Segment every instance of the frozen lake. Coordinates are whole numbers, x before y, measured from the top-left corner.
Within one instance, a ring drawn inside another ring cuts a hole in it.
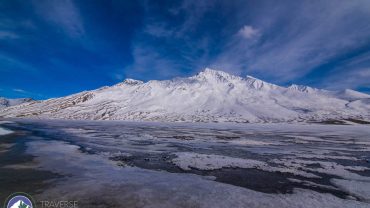
[[[47,200],[77,200],[79,207],[370,207],[370,125],[349,126],[345,125],[239,124],[196,124],[96,121],[65,121],[15,120],[10,122],[0,121],[0,200],[4,200],[7,195],[17,191],[23,191],[33,195],[36,201]]]

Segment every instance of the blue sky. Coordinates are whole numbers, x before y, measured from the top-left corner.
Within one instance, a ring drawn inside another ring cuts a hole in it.
[[[168,79],[178,76],[190,76],[208,67],[243,76],[248,74],[270,82],[282,85],[288,85],[293,83],[334,90],[348,88],[370,93],[370,1],[366,0],[345,1],[341,0],[310,1],[236,0],[134,1],[110,0],[1,0],[0,5],[0,96],[11,97],[32,97],[39,99],[62,96],[107,85],[112,85],[126,78],[132,78],[146,81],[152,79]]]

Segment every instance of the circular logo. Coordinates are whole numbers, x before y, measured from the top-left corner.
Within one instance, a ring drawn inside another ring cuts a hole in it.
[[[27,194],[23,193],[15,193],[8,197],[8,198],[5,203],[7,205],[3,207],[10,208],[35,208],[31,197]]]

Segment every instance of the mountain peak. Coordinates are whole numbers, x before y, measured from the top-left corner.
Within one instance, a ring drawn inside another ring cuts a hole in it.
[[[198,73],[198,75],[209,76],[233,76],[223,71],[211,69],[212,68],[205,68],[204,70]]]
[[[125,84],[130,85],[134,85],[143,84],[144,82],[140,80],[138,80],[127,78],[129,79],[126,79],[122,82]]]
[[[122,82],[115,85],[116,86],[125,86],[129,85],[130,86],[143,84],[144,82],[142,81],[128,78],[126,79]]]
[[[206,80],[211,81],[209,80],[214,80],[222,82],[228,82],[232,80],[241,80],[241,77],[235,76],[228,73],[222,71],[216,70],[209,68],[205,68],[205,69],[197,74],[194,78],[203,79],[201,80]]]

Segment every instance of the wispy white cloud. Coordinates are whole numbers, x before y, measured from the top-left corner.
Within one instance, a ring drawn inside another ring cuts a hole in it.
[[[258,14],[254,18],[253,22],[260,23],[269,34],[261,45],[256,46],[244,45],[237,42],[226,50],[221,56],[223,61],[231,60],[230,62],[236,61],[236,66],[243,64],[250,72],[268,76],[278,81],[282,82],[299,78],[304,76],[316,67],[326,63],[332,59],[342,55],[363,45],[369,42],[370,32],[370,26],[367,19],[370,19],[370,2],[366,1],[319,1],[315,2],[307,1],[299,1],[299,3],[277,9],[271,9],[271,15]],[[287,19],[290,16],[294,16],[294,18]]]
[[[336,90],[339,89],[357,89],[360,87],[365,87],[370,88],[370,67],[368,68],[357,68],[349,70],[345,70],[333,73],[324,80],[326,81],[321,84],[324,88]]]
[[[4,40],[15,39],[19,38],[19,34],[18,36],[16,33],[9,31],[0,31],[0,40]]]
[[[349,88],[350,89],[368,88],[370,91],[370,52],[368,52],[343,61],[328,72],[325,76],[319,77],[315,81],[318,86],[324,88],[336,90]]]
[[[13,91],[16,92],[24,94],[27,94],[28,92],[22,89],[16,88],[14,88]]]
[[[151,47],[147,47],[143,45],[136,45],[133,49],[133,53],[132,55],[134,60],[132,65],[126,67],[124,70],[125,77],[128,77],[137,79],[141,79],[148,76],[148,75],[154,79],[157,78],[169,78],[177,75],[177,69],[181,68],[177,63],[172,61],[171,59],[167,58]]]
[[[143,23],[143,29],[137,33],[132,44],[132,51],[133,63],[125,68],[124,73],[126,77],[141,78],[139,77],[168,78],[175,76],[183,75],[183,69],[187,69],[187,74],[193,74],[202,68],[208,66],[210,42],[208,37],[204,36],[200,38],[194,38],[195,27],[203,21],[203,17],[212,7],[212,1],[183,1],[175,7],[168,8],[168,10],[159,14],[155,12],[151,1],[145,1],[143,5],[145,9],[145,17]],[[169,18],[163,18],[164,13],[174,18],[185,17],[175,25],[168,22]],[[147,35],[151,36],[154,40],[148,42]]]
[[[11,57],[5,54],[0,53],[0,61],[2,64],[0,69],[0,73],[2,71],[6,71],[19,70],[24,72],[28,72],[37,73],[39,70],[33,66],[23,61],[16,58]]]
[[[84,25],[79,11],[75,5],[72,0],[44,0],[40,1],[38,0],[33,2],[34,7],[35,7],[37,12],[47,21],[48,21],[56,26],[61,28],[66,34],[73,38],[77,38],[84,35],[85,33]]]
[[[117,73],[115,73],[111,74],[111,76],[114,80],[121,81],[124,79],[124,75],[122,73],[123,70],[117,70]]]
[[[0,41],[17,41],[21,39],[24,39],[28,37],[28,35],[24,33],[26,31],[33,32],[36,27],[32,21],[22,18],[16,20],[5,17],[0,17]]]
[[[32,92],[19,88],[15,88],[11,89],[11,90],[16,93],[18,97],[24,97],[39,98],[43,99],[46,98],[45,96],[39,93],[36,93]]]
[[[168,9],[168,15],[165,10],[160,10],[162,15],[157,15],[151,11],[151,6],[146,6],[146,17],[143,22],[143,31],[138,32],[132,44],[133,64],[125,69],[129,74],[140,73],[144,71],[150,71],[155,74],[163,73],[163,77],[179,74],[180,68],[187,68],[187,73],[193,73],[207,66],[213,67],[237,74],[251,74],[270,81],[280,84],[303,79],[309,74],[321,66],[336,61],[336,59],[346,57],[347,53],[355,51],[362,47],[370,44],[370,25],[368,21],[370,17],[370,2],[365,0],[351,1],[337,1],[333,0],[323,1],[300,1],[272,2],[268,3],[264,2],[235,1],[231,3],[215,0],[198,1],[194,0],[187,0]],[[350,67],[354,74],[365,67]],[[151,36],[152,41],[148,41],[143,35]],[[361,57],[356,57],[356,62],[362,62]],[[358,75],[351,75],[360,79]],[[150,5],[150,0],[145,2]],[[172,22],[172,16],[176,23]],[[325,82],[324,78],[319,81]],[[321,82],[317,85],[323,86]],[[220,22],[225,23],[220,26]]]
[[[173,35],[174,31],[171,30],[167,28],[166,27],[164,23],[153,22],[155,23],[150,23],[145,26],[144,31],[146,33],[155,37],[168,37],[172,35]]]
[[[239,35],[246,39],[254,39],[259,37],[260,35],[260,31],[249,25],[246,25],[242,27],[238,32]]]

